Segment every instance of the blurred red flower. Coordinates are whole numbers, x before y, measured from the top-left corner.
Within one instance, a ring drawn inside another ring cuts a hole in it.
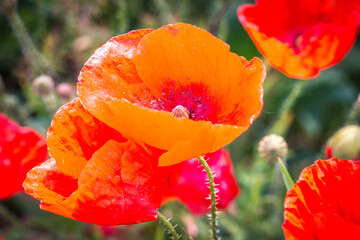
[[[159,166],[169,166],[219,149],[231,142],[248,128],[261,112],[263,103],[262,98],[263,91],[262,86],[265,75],[265,68],[260,59],[256,58],[249,61],[230,52],[229,46],[206,31],[188,24],[179,23],[172,25],[168,25],[156,30],[137,30],[124,35],[114,37],[99,49],[95,53],[87,62],[80,73],[78,85],[78,95],[87,110],[106,124],[120,132],[125,136],[166,151],[159,159]]]
[[[0,193],[0,199],[5,199],[10,197],[23,189],[22,184],[28,171],[35,166],[43,162],[48,158],[48,154],[45,139],[33,129],[26,127],[21,127],[17,124],[9,119],[4,115],[0,113],[0,180],[1,184]]]
[[[319,71],[328,68],[342,60],[346,54],[354,44],[359,25],[359,16],[360,12],[356,10],[356,1],[334,0],[305,0],[299,1],[277,0],[258,0],[256,5],[245,4],[239,7],[237,12],[239,19],[259,50],[269,62],[274,67],[288,76],[293,78],[304,79],[314,78],[319,75]]]
[[[167,176],[163,168],[158,168],[158,159],[162,151],[143,145],[138,144],[124,137],[119,133],[92,116],[82,105],[79,99],[75,100],[61,107],[55,116],[48,133],[48,144],[50,155],[54,158],[47,161],[40,166],[32,169],[28,174],[24,184],[25,192],[40,200],[42,209],[76,220],[103,225],[131,224],[148,221],[157,220],[157,211],[160,207]]]
[[[315,164],[304,169],[295,185],[289,190],[285,198],[285,207],[283,229],[287,240],[308,239],[326,240],[335,239],[358,239],[360,235],[360,205],[358,204],[360,200],[360,162],[356,161],[333,158],[328,160],[317,160]]]
[[[211,202],[208,194],[210,194],[207,181],[208,177],[198,159],[195,158],[170,167],[170,173],[163,203],[165,203],[171,200],[179,200],[185,204],[193,214],[199,215],[208,213]],[[239,193],[240,189],[237,184],[234,174],[229,152],[225,149],[221,149],[216,152],[208,154],[204,156],[212,171],[215,175],[214,179],[217,190],[217,209],[225,209]]]

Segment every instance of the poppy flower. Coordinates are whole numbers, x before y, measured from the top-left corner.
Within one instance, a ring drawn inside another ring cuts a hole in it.
[[[91,56],[81,71],[78,83],[78,95],[86,109],[94,116],[126,137],[166,151],[160,157],[159,166],[169,166],[210,152],[214,152],[231,142],[242,133],[246,131],[262,110],[263,81],[265,77],[265,68],[260,59],[254,58],[250,61],[231,52],[229,46],[206,31],[188,24],[180,23],[172,25],[168,25],[156,30],[137,30],[111,39]]]
[[[169,171],[170,173],[163,203],[165,203],[171,200],[179,200],[185,204],[193,214],[199,215],[208,213],[211,202],[209,197],[208,178],[207,174],[198,159],[195,158],[172,166]],[[225,209],[230,203],[238,195],[240,191],[235,178],[229,152],[223,148],[213,153],[207,154],[203,157],[209,165],[213,173],[215,173],[214,180],[217,190],[217,209]]]
[[[26,174],[30,169],[44,161],[48,158],[48,154],[45,139],[37,132],[33,129],[28,127],[22,127],[2,114],[0,114],[0,181],[2,185],[0,189],[0,199],[6,199],[18,192],[22,190],[22,182],[24,181]]]
[[[40,207],[45,210],[76,220],[103,225],[129,224],[157,220],[157,210],[160,206],[166,182],[166,171],[158,166],[158,158],[162,152],[144,144],[140,145],[124,137],[119,133],[91,115],[82,105],[78,98],[58,109],[48,133],[48,143],[49,153],[53,158],[34,168],[28,173],[24,185],[26,193],[42,201]]]
[[[299,1],[277,0],[258,0],[255,5],[247,4],[240,6],[237,11],[238,17],[240,21],[254,42],[260,52],[269,62],[272,66],[292,78],[305,79],[313,78],[319,76],[319,71],[328,68],[342,60],[346,54],[351,48],[355,41],[359,25],[359,12],[347,3],[356,1],[328,0],[305,0]]]
[[[360,234],[360,209],[359,205],[360,197],[360,188],[359,184],[360,178],[360,162],[351,160],[344,160],[336,158],[326,160],[317,160],[315,164],[304,169],[295,185],[287,192],[285,199],[285,207],[283,228],[285,236],[287,240],[303,239],[315,239],[319,240],[340,239],[358,239]]]

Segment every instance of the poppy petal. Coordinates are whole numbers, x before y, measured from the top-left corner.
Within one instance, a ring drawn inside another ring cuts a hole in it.
[[[171,167],[167,188],[165,192],[165,198],[162,203],[165,203],[170,200],[177,199],[184,203],[190,210],[194,214],[204,214],[208,213],[211,202],[209,198],[210,194],[207,181],[208,177],[198,159],[192,159]],[[238,186],[234,175],[233,168],[229,153],[226,149],[221,149],[216,152],[204,156],[211,169],[215,174],[214,180],[218,191],[216,195],[218,196],[217,209],[225,209],[235,198],[239,194],[240,190]]]
[[[26,127],[21,127],[16,123],[10,120],[5,115],[0,114],[0,181],[4,183],[0,190],[0,199],[5,199],[22,190],[22,182],[24,181],[27,171],[44,161],[48,158],[48,153],[45,139],[37,132],[33,129]]]
[[[328,160],[317,160],[315,164],[304,169],[295,185],[289,190],[285,198],[285,205],[283,229],[287,239],[317,239],[321,240],[330,239],[356,239],[360,232],[360,208],[358,204],[360,200],[360,188],[358,184],[360,177],[360,162],[333,158]]]
[[[205,31],[188,24],[179,23],[174,25],[169,25],[151,32],[139,31],[136,48],[135,41],[132,37],[137,31],[117,37],[112,39],[93,55],[85,65],[79,77],[78,88],[79,97],[87,110],[109,126],[120,132],[124,135],[158,148],[169,151],[159,159],[160,166],[168,166],[210,152],[214,152],[232,141],[249,127],[254,119],[260,114],[262,107],[262,85],[265,75],[265,69],[260,60],[255,58],[249,61],[230,52],[229,46]],[[197,113],[196,119],[178,119],[170,114],[171,110],[161,108],[162,96],[172,102],[172,94],[182,101],[188,100],[201,109]],[[113,70],[109,70],[110,77],[105,76],[109,68],[114,68],[121,73],[114,74]],[[131,83],[123,75],[128,73],[133,77]],[[182,50],[176,50],[183,44]],[[190,35],[194,40],[188,40]],[[189,60],[193,52],[193,59]]]
[[[261,0],[255,5],[246,4],[239,7],[237,12],[239,19],[261,53],[268,60],[271,65],[290,77],[301,79],[313,78],[318,76],[320,70],[328,68],[342,60],[346,54],[351,48],[355,41],[359,23],[359,14],[354,10],[349,10],[346,1],[320,1],[322,0],[310,1],[311,0],[293,2],[280,0],[273,1]]]
[[[75,206],[75,201],[73,197],[69,197],[77,188],[77,180],[68,175],[63,174],[57,167],[55,159],[50,159],[45,162],[29,171],[27,175],[23,185],[26,193],[41,201],[40,207],[45,210],[70,218],[73,218],[72,213]]]
[[[93,153],[105,144],[108,140],[113,139],[119,142],[123,142],[127,140],[119,133],[106,125],[91,115],[83,106],[78,98],[60,108],[54,117],[51,126],[48,131],[48,136],[47,138],[49,151],[51,156],[56,159],[59,170],[66,174],[77,178],[89,159],[91,158]]]
[[[70,196],[66,197],[57,192],[58,188],[54,187],[51,189],[45,185],[49,178],[54,175],[53,172],[59,173],[53,160],[50,161],[30,171],[24,185],[27,193],[41,200],[41,208],[58,214],[78,220],[101,225],[133,224],[136,223],[156,220],[157,210],[160,206],[165,185],[166,173],[163,168],[157,167],[157,163],[158,155],[153,155],[133,142],[119,143],[111,139],[97,151],[93,154],[92,158],[88,161],[77,182],[78,187]],[[66,177],[57,177],[53,180],[60,181]],[[75,186],[69,185],[68,193]],[[61,184],[61,181],[52,185]]]
[[[221,124],[215,124],[205,121],[194,121],[185,118],[179,119],[174,118],[169,112],[141,108],[134,104],[129,103],[123,100],[112,100],[100,106],[101,102],[97,103],[102,112],[101,120],[107,123],[112,127],[127,136],[132,136],[136,139],[142,140],[150,145],[163,149],[169,149],[169,151],[164,153],[159,160],[159,166],[169,166],[203,154],[209,152],[213,152],[232,141],[248,128]]]
[[[100,100],[105,101],[105,98],[112,99],[112,98],[119,99],[125,98],[129,101],[134,101],[140,96],[148,101],[151,101],[151,96],[146,87],[142,82],[138,75],[136,67],[132,61],[132,57],[136,52],[137,46],[139,42],[144,36],[152,31],[151,29],[140,30],[132,31],[126,34],[114,37],[96,51],[93,55],[85,64],[79,75],[78,88],[78,94],[82,102],[90,111],[97,108],[96,100]]]

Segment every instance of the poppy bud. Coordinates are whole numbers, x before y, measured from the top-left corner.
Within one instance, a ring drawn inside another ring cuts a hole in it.
[[[258,150],[261,157],[267,161],[270,162],[275,162],[279,159],[278,158],[282,159],[285,158],[288,152],[288,147],[286,142],[284,138],[280,136],[275,134],[271,134],[264,137],[260,142],[258,146]]]
[[[41,76],[36,77],[33,82],[33,89],[38,95],[43,96],[50,94],[51,92],[54,88],[54,82],[52,78],[50,76],[46,75],[39,75]]]
[[[326,146],[327,149],[331,148],[332,152],[332,156],[344,159],[357,159],[359,155],[360,149],[360,126],[354,125],[349,125],[344,127],[339,130],[327,141]]]
[[[68,83],[62,83],[57,86],[56,91],[60,99],[67,101],[71,100],[76,97],[76,92],[74,86]]]

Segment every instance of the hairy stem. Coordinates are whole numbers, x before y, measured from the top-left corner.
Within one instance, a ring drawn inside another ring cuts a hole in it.
[[[156,0],[155,2],[159,11],[160,17],[162,22],[165,23],[174,23],[175,21],[175,20],[172,14],[169,6],[167,1],[163,0]]]
[[[179,236],[176,231],[175,229],[168,219],[158,211],[157,214],[158,218],[163,222],[164,222],[164,223],[169,230],[172,235],[174,240],[179,240]]]
[[[8,17],[11,28],[12,28],[21,47],[25,55],[34,68],[38,73],[44,73],[53,74],[56,72],[48,61],[38,50],[35,46],[24,25],[16,10],[10,15]]]
[[[3,217],[5,220],[14,225],[17,225],[18,223],[16,219],[16,216],[9,211],[4,205],[0,204],[0,217]]]
[[[220,23],[223,18],[224,20],[224,16],[227,10],[231,4],[232,0],[216,0],[215,3],[216,11],[214,14],[211,18],[209,24],[209,32],[216,36],[218,35]]]
[[[216,227],[217,223],[216,204],[215,188],[214,177],[212,172],[208,164],[201,155],[198,159],[203,166],[207,173],[209,180],[210,191],[211,203],[211,216],[210,220],[211,232],[211,238],[212,240],[216,240],[218,239]]]
[[[275,121],[270,128],[268,132],[268,134],[273,133],[283,136],[287,130],[288,124],[286,124],[288,116],[293,107],[300,96],[308,81],[304,80],[298,80],[298,81],[295,85],[290,93],[284,101],[278,113],[277,117]]]
[[[357,120],[360,113],[360,94],[359,94],[353,105],[349,114],[347,124],[349,125],[353,124],[357,124]]]

